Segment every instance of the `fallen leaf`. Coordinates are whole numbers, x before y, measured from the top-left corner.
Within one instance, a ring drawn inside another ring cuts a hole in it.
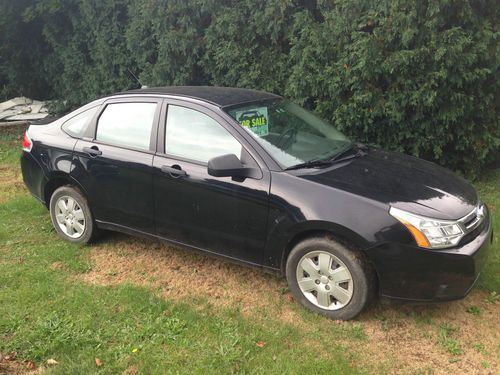
[[[294,298],[291,294],[287,294],[287,298],[289,302],[294,302]]]
[[[261,348],[265,346],[265,343],[262,341],[258,341],[257,343],[256,341],[256,346],[257,346]]]
[[[102,363],[101,359],[96,357],[95,359],[95,363],[97,367],[103,366],[101,365],[104,363]]]
[[[55,359],[51,358],[47,360],[47,364],[51,366],[53,365],[57,365],[58,363]]]
[[[137,348],[133,348],[132,351],[132,353],[135,353],[139,350]]]
[[[11,354],[5,356],[4,359],[7,361],[11,361],[16,359],[17,355],[17,353],[15,352],[14,352],[10,353]]]
[[[26,368],[30,370],[35,370],[36,368],[36,364],[32,361],[27,361],[26,364]]]

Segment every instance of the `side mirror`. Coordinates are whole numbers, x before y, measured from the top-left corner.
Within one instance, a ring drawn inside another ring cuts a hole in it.
[[[212,158],[208,162],[208,174],[215,177],[242,177],[259,178],[260,174],[258,170],[254,168],[245,167],[235,154],[227,154]]]

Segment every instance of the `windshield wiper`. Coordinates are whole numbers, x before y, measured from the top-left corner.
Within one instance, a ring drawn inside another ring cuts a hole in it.
[[[357,144],[351,143],[347,147],[342,150],[329,159],[330,161],[334,161],[338,159],[342,156],[346,154],[346,153],[355,149]]]
[[[355,144],[353,142],[350,146],[333,157],[328,160],[332,163],[336,163],[365,155],[368,148],[366,145],[359,143]],[[344,155],[348,152],[353,150],[356,150],[356,153],[340,158]]]
[[[331,165],[331,161],[329,160],[312,160],[307,162],[301,163],[285,168],[285,170],[291,170],[307,168],[311,168],[325,166]]]
[[[365,155],[368,148],[365,144],[354,144],[353,142],[350,146],[333,157],[329,159],[316,159],[302,163],[300,163],[284,169],[286,170],[290,170],[328,166],[344,161],[363,156]],[[347,152],[352,150],[356,150],[356,152],[350,155],[341,158],[341,156],[346,154]]]

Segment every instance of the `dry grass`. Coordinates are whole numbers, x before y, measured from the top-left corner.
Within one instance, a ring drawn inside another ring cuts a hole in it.
[[[14,169],[4,165],[0,165],[0,204],[4,203],[11,199],[15,196],[25,192],[26,188],[22,180],[22,176],[19,169]]]
[[[20,361],[15,358],[16,357],[15,353],[7,355],[2,355],[0,352],[0,374],[18,375],[23,374],[32,374],[41,373],[41,368],[37,368],[33,362],[29,361]]]
[[[465,300],[427,306],[404,305],[386,306],[378,304],[361,315],[357,322],[332,322],[322,318],[313,319],[298,306],[287,292],[285,280],[275,276],[182,249],[145,240],[139,240],[121,235],[112,235],[112,240],[108,237],[92,248],[90,254],[94,265],[91,271],[82,275],[83,281],[105,285],[131,283],[155,290],[167,299],[190,303],[193,299],[202,300],[214,306],[238,309],[246,316],[253,319],[276,319],[304,330],[304,334],[319,330],[332,323],[347,329],[360,328],[368,338],[361,340],[353,340],[348,337],[337,338],[333,333],[331,338],[358,354],[357,361],[389,373],[421,373],[444,374],[452,373],[493,374],[499,372],[500,342],[498,328],[500,324],[499,304],[486,303],[486,292],[475,289]],[[471,306],[475,306],[476,315],[465,311]]]

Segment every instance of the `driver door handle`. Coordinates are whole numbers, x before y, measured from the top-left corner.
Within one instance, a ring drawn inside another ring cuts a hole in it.
[[[162,166],[161,167],[161,171],[167,173],[168,173],[173,177],[180,177],[187,176],[187,175],[186,171],[182,170],[182,169],[179,165],[175,165],[171,166],[164,165]]]
[[[97,146],[93,146],[91,147],[85,147],[83,148],[83,152],[88,154],[91,156],[95,156],[102,155],[102,151],[99,150]]]

